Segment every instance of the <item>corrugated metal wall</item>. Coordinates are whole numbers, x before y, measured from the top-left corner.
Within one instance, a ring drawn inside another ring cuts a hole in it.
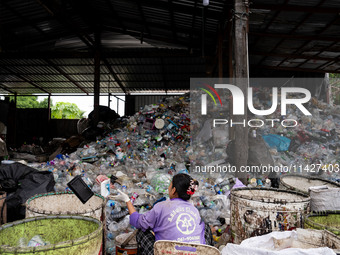
[[[163,98],[168,97],[170,96],[163,95],[161,96],[136,96],[135,99],[135,112],[138,112],[141,108],[142,107],[146,106],[144,105],[154,104],[160,101]]]

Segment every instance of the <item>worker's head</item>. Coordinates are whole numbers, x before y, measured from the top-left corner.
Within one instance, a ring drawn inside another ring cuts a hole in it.
[[[180,198],[187,201],[191,198],[191,197],[195,192],[198,186],[198,181],[193,179],[193,178],[186,174],[180,174],[174,175],[172,181],[169,186],[168,190],[170,199],[175,198]]]

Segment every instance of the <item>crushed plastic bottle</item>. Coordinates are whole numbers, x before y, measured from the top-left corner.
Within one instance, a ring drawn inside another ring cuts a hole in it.
[[[34,247],[47,245],[47,244],[42,238],[40,235],[36,235],[29,241],[27,246],[30,247]]]

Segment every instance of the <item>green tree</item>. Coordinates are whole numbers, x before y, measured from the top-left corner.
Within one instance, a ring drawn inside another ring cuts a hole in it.
[[[39,108],[48,108],[48,98],[46,98],[40,102],[39,103]],[[52,108],[52,98],[50,101],[50,102]]]
[[[338,73],[331,73],[329,74],[329,78],[331,89],[331,94],[333,98],[334,103],[338,105],[340,105],[340,74]]]
[[[36,99],[38,99],[38,96],[17,96],[17,108],[47,108],[48,106],[48,99],[46,98],[42,101],[40,102]],[[12,96],[11,95],[10,100],[13,101],[15,100],[14,96]],[[51,100],[51,104],[52,106],[52,102]]]
[[[330,73],[329,76],[331,78],[340,78],[340,73]]]
[[[61,102],[57,102],[55,106],[51,107],[51,117],[54,119],[78,119],[82,118],[85,111],[80,110],[77,105],[73,103]]]

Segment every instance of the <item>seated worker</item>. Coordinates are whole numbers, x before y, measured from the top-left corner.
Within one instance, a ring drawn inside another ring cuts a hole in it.
[[[139,230],[136,236],[138,249],[138,254],[153,254],[153,250],[154,242],[158,240],[168,240],[193,243],[212,245],[212,235],[210,227],[202,221],[198,210],[188,201],[195,192],[198,186],[198,182],[186,174],[178,174],[173,177],[168,189],[170,199],[156,204],[153,209],[143,214],[139,214],[135,209],[130,200],[129,196],[119,190],[119,195],[115,196],[115,199],[126,203],[130,214],[130,224]],[[151,234],[151,229],[155,235]]]

